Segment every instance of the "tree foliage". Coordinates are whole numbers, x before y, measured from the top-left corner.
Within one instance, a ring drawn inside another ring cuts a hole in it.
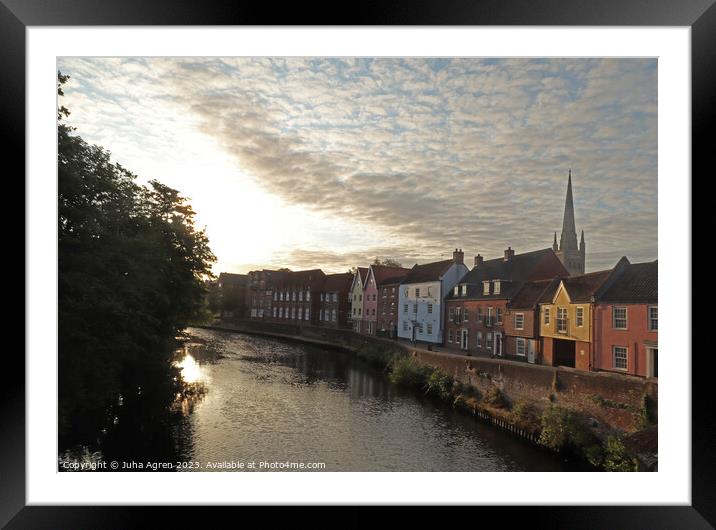
[[[193,211],[187,199],[175,190],[153,180],[146,186],[138,185],[134,174],[111,160],[110,153],[101,147],[87,143],[67,126],[58,125],[58,225],[59,411],[61,444],[85,442],[104,425],[107,408],[121,396],[133,396],[148,388],[169,387],[172,379],[171,363],[176,337],[202,310],[206,293],[205,280],[211,276],[210,266],[214,260],[205,232],[195,229]],[[58,95],[62,95],[62,86],[69,78],[58,72]],[[61,106],[58,110],[58,121],[70,112]]]
[[[382,260],[376,257],[372,265],[378,266],[401,267],[402,267],[402,264],[396,260],[389,258]]]

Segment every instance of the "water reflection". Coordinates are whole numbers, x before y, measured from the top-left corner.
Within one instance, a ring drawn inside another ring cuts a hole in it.
[[[201,367],[191,354],[187,353],[181,361],[175,365],[180,368],[182,379],[187,383],[195,383],[205,379],[205,375]]]
[[[192,341],[187,346],[187,354],[181,362],[182,374],[206,386],[205,395],[187,405],[187,427],[179,444],[184,459],[202,462],[257,461],[326,462],[326,471],[559,471],[576,468],[575,464],[564,463],[556,456],[445,406],[441,406],[411,391],[405,391],[391,384],[384,373],[342,352],[274,339],[197,329],[188,329]]]

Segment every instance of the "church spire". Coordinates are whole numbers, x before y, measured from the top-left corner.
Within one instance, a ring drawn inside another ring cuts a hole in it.
[[[567,192],[566,196],[562,230],[559,247],[560,251],[577,250],[577,239],[575,223],[571,175],[571,167],[569,171]]]

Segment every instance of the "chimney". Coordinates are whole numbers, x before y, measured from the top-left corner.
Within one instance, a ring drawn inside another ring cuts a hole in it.
[[[507,261],[514,257],[515,251],[508,246],[508,250],[507,248],[504,252],[504,261]]]
[[[458,264],[463,264],[464,260],[464,253],[462,249],[458,249],[456,248],[453,253],[453,261]]]
[[[483,263],[483,257],[479,254],[477,254],[474,258],[474,267],[477,267]]]

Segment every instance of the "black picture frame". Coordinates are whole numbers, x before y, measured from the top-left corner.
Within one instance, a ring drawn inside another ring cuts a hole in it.
[[[715,151],[707,133],[714,121],[716,99],[716,0],[533,0],[497,0],[479,1],[431,0],[423,2],[365,2],[348,11],[340,2],[318,8],[298,3],[280,6],[229,1],[121,0],[0,0],[0,62],[4,76],[0,86],[0,127],[6,159],[13,161],[14,175],[25,175],[25,31],[28,26],[175,25],[293,25],[298,24],[365,25],[650,26],[690,26],[692,41],[692,174],[713,172]],[[714,455],[716,424],[711,386],[711,353],[707,349],[692,357],[692,504],[688,506],[590,506],[476,507],[485,514],[526,520],[534,528],[712,528],[716,521],[716,497]],[[131,507],[25,506],[25,359],[8,350],[5,365],[4,395],[0,403],[0,522],[8,528],[121,528],[144,526],[154,507]],[[356,515],[326,517],[324,513],[307,516],[313,526],[321,524],[363,526],[382,516],[377,508],[352,508]],[[209,508],[215,521],[217,508],[175,507],[162,512],[163,526],[189,526],[206,519]],[[423,509],[410,508],[402,522],[407,527],[424,519]],[[296,518],[292,508],[273,509],[271,517],[286,516],[289,521]],[[465,510],[450,508],[448,521]],[[255,511],[256,508],[219,508],[223,510]]]

